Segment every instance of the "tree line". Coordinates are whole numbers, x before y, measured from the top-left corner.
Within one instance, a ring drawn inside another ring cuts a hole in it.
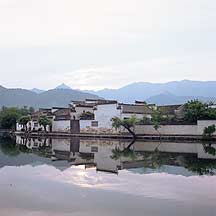
[[[33,107],[24,107],[20,108],[16,107],[2,107],[0,110],[0,128],[5,129],[11,129],[15,130],[16,128],[16,124],[19,120],[21,117],[26,116],[30,116],[35,111]]]

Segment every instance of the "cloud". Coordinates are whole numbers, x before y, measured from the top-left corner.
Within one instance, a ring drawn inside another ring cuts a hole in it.
[[[151,82],[154,80],[154,82],[165,82],[175,80],[191,79],[196,80],[207,80],[216,79],[216,76],[214,70],[216,64],[214,60],[214,56],[206,56],[186,56],[159,58],[152,58],[146,59],[142,61],[133,62],[129,62],[124,64],[108,66],[106,67],[86,68],[74,71],[70,73],[66,73],[64,76],[64,81],[75,88],[86,89],[118,88],[121,86],[127,85],[129,83],[142,81]],[[205,70],[210,76],[206,76]]]
[[[216,5],[215,0],[184,0],[180,1],[174,0],[156,0],[152,1],[146,0],[93,0],[89,1],[83,0],[76,1],[72,0],[0,0],[0,66],[1,84],[8,86],[51,88],[63,81],[70,84],[74,87],[85,89],[98,89],[106,87],[118,87],[134,81],[143,81],[162,82],[181,79],[216,79],[214,72],[215,65],[216,47],[215,40],[216,34],[215,15]]]
[[[201,0],[184,0],[180,1],[166,0],[163,1],[159,0],[152,1],[146,0],[117,0],[93,0],[89,1],[83,0],[78,1],[72,0],[15,0],[0,0],[0,45],[5,47],[9,46],[18,47],[26,45],[34,46],[52,44],[73,44],[79,42],[88,41],[89,38],[101,39],[109,38],[109,39],[129,34],[131,35],[159,33],[165,31],[187,31],[193,29],[199,29],[207,23],[209,31],[210,27],[214,28],[215,8],[216,5],[214,1],[208,0],[204,2]]]

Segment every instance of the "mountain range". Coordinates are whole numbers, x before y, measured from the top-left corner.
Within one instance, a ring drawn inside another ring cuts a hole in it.
[[[128,103],[132,103],[136,100],[145,101],[149,103],[154,103],[160,105],[167,104],[181,104],[193,99],[198,99],[202,101],[216,101],[216,81],[196,81],[185,80],[181,81],[176,81],[165,83],[153,83],[143,82],[133,83],[118,89],[107,89],[96,91],[87,91],[75,90],[68,86],[64,84],[59,85],[54,89],[48,90],[44,90],[35,88],[30,90],[22,89],[10,89],[0,86],[0,106],[32,106],[36,108],[41,107],[61,106],[65,106],[72,100],[83,100],[87,98],[96,99],[101,98],[118,100],[120,102]]]
[[[180,81],[176,81],[164,83],[155,83],[143,82],[133,83],[118,89],[107,89],[96,91],[85,91],[94,94],[107,99],[115,99],[122,102],[131,103],[137,100],[144,100],[150,103],[163,104],[177,104],[186,102],[192,99],[197,99],[205,101],[213,100],[214,101],[216,97],[216,81],[199,81],[184,80]]]
[[[13,106],[20,107],[27,106],[31,106],[37,108],[41,107],[45,108],[47,107],[58,106],[62,107],[67,106],[70,101],[73,100],[85,100],[86,98],[97,99],[101,97],[88,93],[75,90],[67,88],[60,88],[58,87],[54,89],[48,90],[49,91],[42,90],[35,92],[34,90],[18,89],[11,89],[0,86],[0,107],[5,106],[11,107]]]

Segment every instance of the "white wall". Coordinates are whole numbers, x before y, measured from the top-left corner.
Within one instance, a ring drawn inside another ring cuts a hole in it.
[[[70,139],[52,139],[52,152],[54,152],[54,150],[65,151],[71,152],[70,151]]]
[[[157,130],[163,135],[196,135],[197,133],[197,125],[163,125]],[[138,134],[145,134],[154,135],[158,135],[158,132],[154,129],[153,125],[137,125],[135,128],[135,132]]]
[[[32,131],[34,127],[35,130],[39,130],[37,129],[41,128],[43,132],[44,128],[44,127],[40,125],[39,124],[38,122],[34,121],[31,120],[31,121],[27,123],[27,129],[31,128]],[[22,131],[20,130],[24,127],[18,123],[16,123],[16,131]],[[46,126],[46,130],[49,131],[49,126]],[[36,123],[39,125],[35,126],[35,124]],[[31,126],[32,127],[29,126],[30,124]]]
[[[161,125],[161,127],[157,130],[163,135],[202,135],[203,133],[204,128],[214,124],[216,125],[216,120],[203,120],[197,122],[197,125]],[[135,132],[138,134],[145,134],[154,135],[158,135],[158,132],[154,129],[153,125],[139,125],[135,126]],[[216,134],[216,133],[214,134],[215,136]]]
[[[216,125],[216,120],[200,120],[197,122],[198,128],[198,134],[202,134],[205,127],[211,126],[212,125]],[[216,135],[216,133],[213,134]]]
[[[72,119],[74,115],[76,119],[79,119],[80,115],[85,111],[85,112],[89,112],[93,113],[93,108],[89,107],[75,107],[76,112],[73,113],[72,111],[71,115]]]
[[[126,113],[121,113],[121,117],[122,119],[127,118],[129,118],[133,116],[136,116],[136,118],[141,119],[143,119],[144,116],[151,119],[151,115],[146,114],[144,115],[145,114],[140,114]]]
[[[16,123],[16,131],[21,131],[22,127],[23,129],[22,125],[21,125],[18,123]]]
[[[91,127],[91,122],[94,120],[80,120],[80,129],[84,129],[90,127]]]
[[[98,121],[98,128],[106,128],[110,129],[112,128],[112,124],[111,119],[116,116],[116,117],[120,117],[120,111],[121,110],[117,109],[117,104],[107,104],[103,105],[97,105],[97,110],[94,111],[95,117],[95,121]]]
[[[60,120],[58,121],[53,121],[52,130],[54,132],[69,132],[70,130],[70,120]]]

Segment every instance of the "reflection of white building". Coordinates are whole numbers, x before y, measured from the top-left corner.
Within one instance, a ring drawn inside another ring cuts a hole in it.
[[[39,147],[46,146],[50,146],[50,139],[38,138],[28,138],[20,136],[16,136],[16,144],[20,145],[24,145],[29,149],[33,149],[31,150],[38,149]]]
[[[173,143],[169,142],[165,143],[151,142],[136,142],[134,146],[134,150],[137,151],[143,151],[152,152],[157,148],[160,152],[175,153],[195,154],[197,155],[197,158],[204,159],[216,159],[216,156],[214,156],[210,154],[205,152],[203,145],[204,144],[196,143]],[[210,145],[216,149],[216,144],[215,144]]]
[[[81,142],[80,149],[80,153],[90,153],[94,155],[94,162],[98,171],[114,172],[117,173],[120,165],[120,159],[116,160],[112,158],[113,154],[113,149],[121,147],[123,150],[123,146],[126,144],[121,142],[117,140],[111,140],[103,141],[98,140],[95,142],[94,143],[90,140],[82,140]]]
[[[216,148],[216,144],[209,145],[205,145],[196,143],[176,143],[166,142],[168,143],[148,142],[138,141],[132,147],[135,153],[134,155],[125,155],[117,152],[117,157],[115,157],[116,149],[123,150],[131,143],[127,140],[123,141],[117,140],[111,140],[97,139],[97,140],[73,138],[61,139],[44,139],[32,138],[28,139],[17,136],[16,139],[16,143],[20,145],[24,145],[28,148],[34,150],[40,149],[40,147],[45,146],[50,147],[49,153],[50,157],[54,160],[64,160],[68,161],[70,165],[85,165],[86,168],[95,167],[97,171],[101,171],[117,173],[121,169],[137,168],[141,167],[144,168],[144,162],[149,159],[145,157],[143,153],[147,152],[152,153],[156,152],[167,153],[173,153],[174,158],[177,158],[175,154],[185,154],[192,155],[193,158],[202,159],[216,159],[216,155],[212,155],[203,147],[209,147]],[[150,159],[149,163],[155,162]],[[178,164],[183,167],[181,163]],[[164,164],[172,166],[168,163],[169,164]],[[177,164],[179,162],[176,160]]]

